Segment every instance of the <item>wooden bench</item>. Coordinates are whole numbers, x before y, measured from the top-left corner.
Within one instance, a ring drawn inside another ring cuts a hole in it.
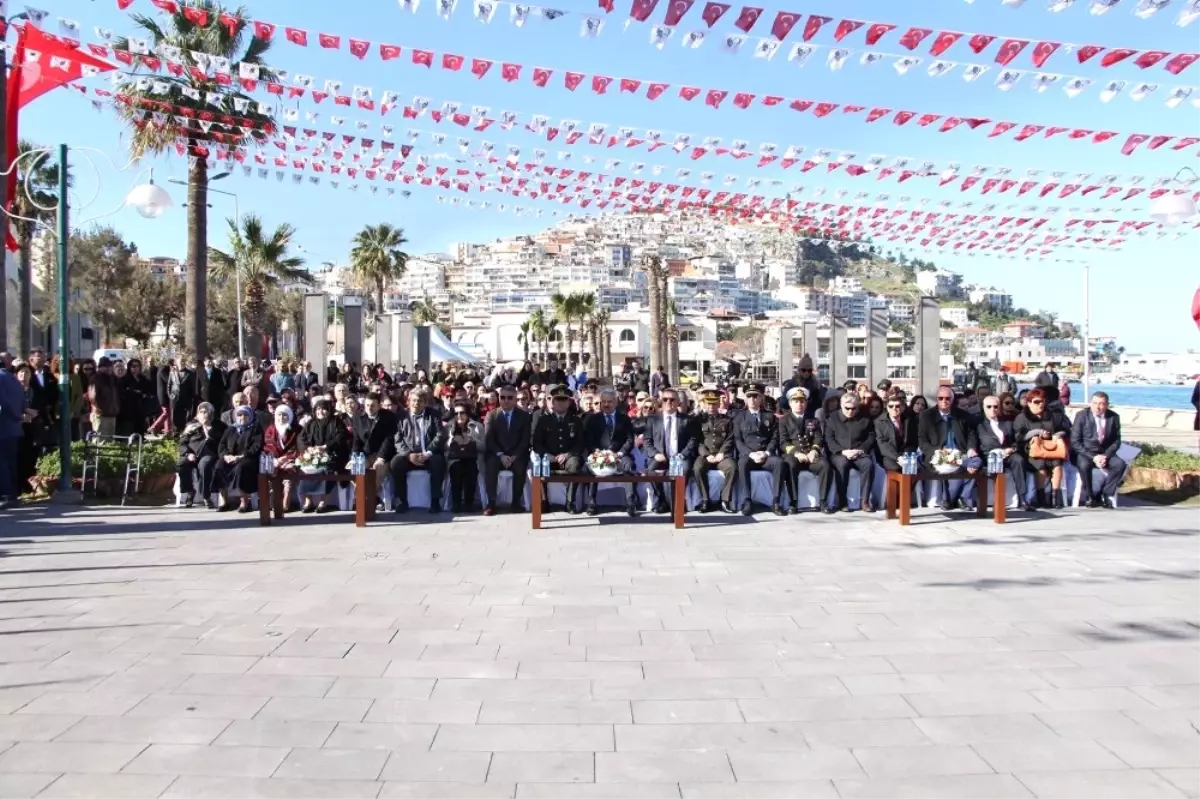
[[[334,482],[340,484],[349,482],[355,485],[355,523],[357,527],[366,527],[368,522],[373,521],[376,515],[376,477],[374,469],[368,469],[364,475],[354,475],[348,472],[332,473],[325,475],[310,475],[299,472],[277,472],[271,475],[259,474],[258,483],[260,526],[271,526],[273,517],[281,520],[284,516],[282,482],[288,480],[298,483],[304,481],[315,481]]]
[[[675,529],[683,529],[685,525],[687,476],[672,477],[666,474],[621,474],[605,477],[583,474],[568,474],[556,473],[546,477],[531,477],[532,529],[541,529],[543,507],[543,485],[547,483],[571,483],[588,485],[606,483],[674,483],[673,489],[672,516]]]
[[[974,481],[977,506],[976,515],[979,519],[988,517],[987,502],[987,490],[989,477],[994,481],[994,521],[998,524],[1004,524],[1008,515],[1005,501],[1006,483],[1004,473],[988,476],[985,468],[981,468],[973,475],[964,470],[946,474],[926,470],[917,474],[905,474],[897,472],[887,472],[886,494],[886,518],[893,519],[899,518],[899,523],[903,526],[909,525],[911,520],[911,501],[913,484],[920,481],[933,481],[944,482],[952,480],[967,480]]]

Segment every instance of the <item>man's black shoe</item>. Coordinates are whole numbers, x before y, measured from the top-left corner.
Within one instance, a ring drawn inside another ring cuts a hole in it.
[[[741,507],[741,514],[744,516],[749,516],[753,515],[752,502],[748,500],[744,501]]]
[[[772,510],[773,514],[777,516],[787,516],[788,514],[787,510],[777,503],[773,505]]]
[[[877,509],[876,508],[874,500],[872,497],[867,497],[862,503],[862,509],[867,513],[875,513]]]
[[[944,501],[939,504],[938,508],[944,512],[949,512],[955,510],[955,503],[948,501]]]
[[[703,514],[707,514],[713,510],[713,503],[705,501],[701,501],[696,509],[699,513]]]
[[[1023,512],[1035,512],[1035,507],[1026,500],[1022,498],[1019,502],[1018,508]]]
[[[1105,509],[1113,509],[1116,507],[1113,503],[1112,498],[1107,496],[1103,496],[1100,501],[1101,503],[1101,507]]]
[[[656,502],[653,508],[653,512],[659,514],[665,514],[670,512],[670,508],[666,502],[661,500]]]
[[[215,508],[214,504],[210,498],[206,498],[203,502],[205,509],[211,510]]]
[[[435,501],[431,502],[429,509],[429,513],[432,515],[437,514],[443,512],[443,505],[440,499]]]
[[[407,501],[401,500],[397,500],[394,505],[393,511],[398,514],[405,513],[409,510],[409,506]]]
[[[598,515],[598,507],[594,504],[589,504],[586,509],[586,514],[589,516],[594,516]]]
[[[1093,497],[1088,499],[1086,503],[1086,507],[1090,509],[1095,509],[1101,507],[1101,502],[1097,498]]]
[[[626,512],[630,518],[636,518],[638,514],[638,510],[636,504],[631,504],[627,506]]]
[[[568,514],[573,515],[579,515],[581,512],[577,505],[572,503],[567,506],[567,510]]]

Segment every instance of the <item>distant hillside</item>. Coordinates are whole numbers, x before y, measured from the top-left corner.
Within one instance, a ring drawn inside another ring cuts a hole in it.
[[[895,259],[888,253],[880,253],[874,245],[864,248],[857,245],[842,245],[842,249],[836,249],[827,243],[802,241],[799,248],[800,284],[824,289],[835,277],[854,277],[860,279],[865,290],[875,293],[918,293],[915,274],[920,270],[932,270],[936,268],[932,263],[919,260],[909,260],[904,254]]]

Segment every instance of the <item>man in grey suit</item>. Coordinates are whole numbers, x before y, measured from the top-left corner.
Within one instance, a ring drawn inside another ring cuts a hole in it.
[[[1109,398],[1105,392],[1097,391],[1091,397],[1089,410],[1079,412],[1075,417],[1071,432],[1070,441],[1072,456],[1079,473],[1087,508],[1113,508],[1112,500],[1124,479],[1128,466],[1117,454],[1121,444],[1120,416],[1109,409]],[[1092,479],[1094,468],[1104,469],[1107,476],[1099,499],[1094,495]]]
[[[512,493],[511,512],[522,513],[524,489],[529,465],[529,454],[531,445],[532,415],[516,406],[517,390],[511,386],[502,386],[498,392],[500,407],[490,413],[485,422],[484,474],[488,503],[484,510],[486,517],[495,515],[500,471],[509,470],[512,475]]]

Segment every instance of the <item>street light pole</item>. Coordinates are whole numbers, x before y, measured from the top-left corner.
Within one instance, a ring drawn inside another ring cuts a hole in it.
[[[1090,265],[1086,264],[1083,267],[1083,299],[1084,307],[1083,346],[1084,361],[1083,368],[1083,398],[1085,403],[1090,401],[1091,368],[1090,363],[1090,298],[1089,294],[1090,288]]]
[[[58,339],[59,369],[58,383],[59,393],[59,430],[60,472],[59,485],[60,501],[71,495],[72,488],[71,459],[71,410],[70,383],[72,375],[68,339],[68,244],[69,234],[68,169],[68,146],[60,143],[58,150],[57,247]]]

